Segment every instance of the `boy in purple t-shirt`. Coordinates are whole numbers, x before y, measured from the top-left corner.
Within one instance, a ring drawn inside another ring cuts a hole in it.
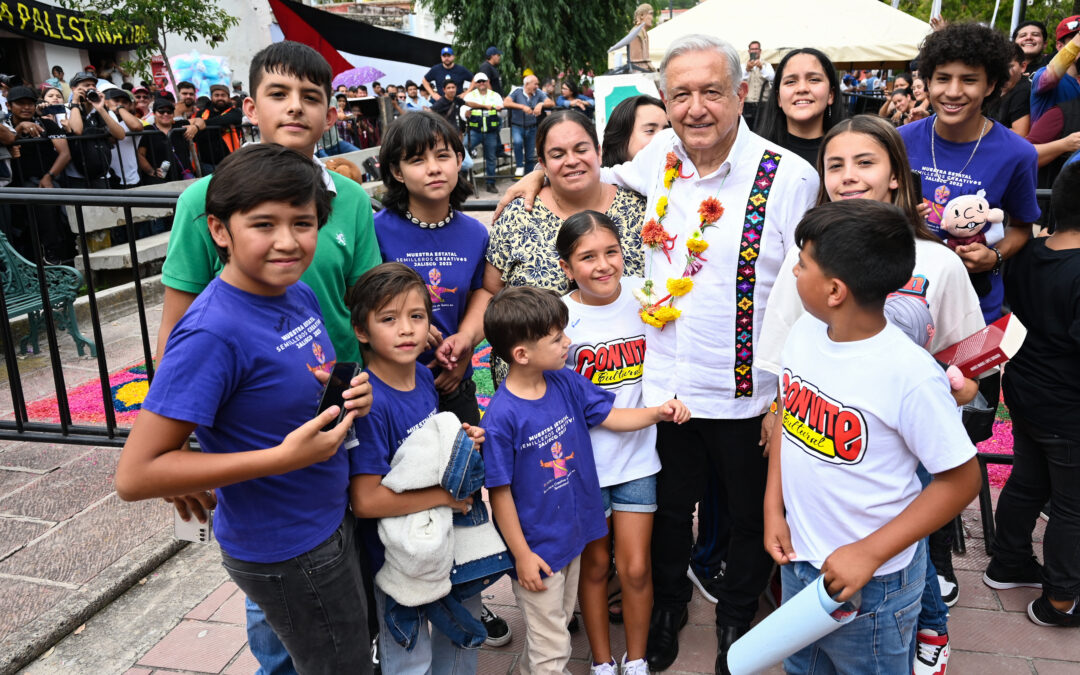
[[[989,323],[1000,317],[1004,293],[999,272],[1002,262],[1016,253],[1030,237],[1031,225],[1041,214],[1035,198],[1038,154],[1030,143],[982,114],[986,103],[998,96],[1001,84],[1007,81],[1012,48],[1005,38],[988,28],[975,24],[953,24],[926,37],[918,59],[935,115],[899,128],[913,169],[921,175],[923,197],[930,210],[926,223],[939,236],[943,211],[953,198],[983,191],[990,208],[1001,208],[1009,217],[1004,239],[992,248],[979,243],[963,245],[956,249],[970,273],[993,272],[989,292],[979,296],[985,320]]]
[[[325,373],[335,365],[335,352],[314,293],[299,279],[312,261],[319,230],[330,214],[330,198],[321,174],[308,157],[276,144],[256,144],[239,150],[219,164],[206,190],[206,221],[225,268],[194,301],[169,336],[167,349],[122,453],[115,476],[116,491],[125,501],[217,490],[218,496],[214,532],[221,546],[223,566],[242,591],[261,608],[300,672],[371,672],[364,588],[354,541],[354,518],[347,512],[348,457],[339,449],[357,413],[352,410],[327,433],[320,430],[337,419],[341,407],[334,405],[317,415]],[[193,431],[203,452],[181,449]]]
[[[572,652],[568,627],[577,595],[580,554],[588,542],[606,536],[607,528],[588,430],[597,424],[613,431],[634,431],[662,421],[685,422],[691,413],[681,401],[671,400],[657,407],[637,409],[612,409],[614,395],[564,367],[570,342],[563,331],[568,321],[568,309],[555,293],[532,287],[513,287],[499,292],[491,301],[484,315],[484,330],[494,352],[510,364],[509,375],[492,399],[484,418],[487,443],[484,448],[486,480],[495,521],[514,559],[513,591],[524,616],[527,632],[526,660],[530,672],[562,672]]]

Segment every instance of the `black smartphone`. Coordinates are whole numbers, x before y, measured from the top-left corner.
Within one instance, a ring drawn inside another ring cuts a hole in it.
[[[911,190],[915,205],[921,204],[923,200],[922,183],[922,176],[920,172],[915,170],[911,170]]]
[[[42,110],[42,114],[46,114],[50,115],[57,114],[64,114],[68,111],[65,105],[59,104],[57,105],[53,105],[45,106]]]
[[[320,414],[333,405],[341,405],[341,411],[335,420],[322,428],[323,431],[330,431],[339,423],[346,413],[344,405],[343,393],[350,388],[350,382],[360,371],[360,365],[353,362],[336,362],[331,372],[319,405],[318,412]]]

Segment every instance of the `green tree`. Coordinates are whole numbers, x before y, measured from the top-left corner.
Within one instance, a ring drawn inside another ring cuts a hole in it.
[[[166,55],[167,41],[170,35],[178,36],[189,42],[202,42],[212,49],[224,40],[228,30],[238,25],[238,20],[217,6],[216,0],[169,0],[163,3],[159,0],[60,0],[65,8],[83,11],[89,20],[111,25],[133,27],[135,34],[145,34],[147,39],[134,52],[134,57],[124,63],[125,70],[134,73],[148,73],[151,58],[156,54]],[[167,57],[165,63],[171,79],[177,82]]]
[[[1039,20],[1045,23],[1048,29],[1048,41],[1052,48],[1054,39],[1054,30],[1058,22],[1067,16],[1080,14],[1080,0],[1042,0],[1026,7],[1024,19],[1029,20]],[[942,16],[950,21],[976,21],[988,25],[994,12],[994,0],[942,0]],[[924,21],[928,20],[933,0],[900,0],[898,9]],[[1009,33],[1013,5],[1012,0],[1001,0],[994,28],[1004,33]],[[881,0],[887,4],[891,4],[891,0]]]
[[[540,77],[579,72],[601,74],[607,71],[607,49],[624,36],[633,26],[632,13],[638,3],[634,0],[435,0],[418,0],[431,10],[437,25],[452,23],[455,28],[454,46],[461,64],[474,68],[483,61],[486,48],[494,44],[504,51],[500,68],[510,83],[519,83],[524,68],[530,68]]]

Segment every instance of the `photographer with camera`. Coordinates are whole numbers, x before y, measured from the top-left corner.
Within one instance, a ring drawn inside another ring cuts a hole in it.
[[[59,179],[71,157],[65,133],[55,122],[39,113],[37,97],[31,87],[17,86],[10,89],[8,100],[10,112],[8,125],[17,139],[41,139],[18,143],[13,164],[14,184],[22,187],[59,188]],[[74,237],[60,207],[55,205],[27,206],[15,206],[12,231],[8,232],[12,245],[29,260],[37,260],[41,257],[33,249],[27,228],[31,222],[27,212],[32,209],[45,261],[53,265],[74,257]]]
[[[139,168],[136,155],[139,138],[128,135],[132,132],[141,132],[144,127],[142,120],[138,117],[135,103],[131,93],[119,87],[112,87],[103,92],[109,113],[126,131],[127,138],[117,141],[111,152],[112,187],[134,187],[140,183]]]
[[[69,121],[71,131],[69,136],[72,160],[67,168],[68,186],[73,188],[108,189],[112,144],[109,137],[116,141],[124,139],[126,135],[124,129],[106,109],[104,96],[96,89],[97,77],[89,72],[83,71],[73,76],[70,83],[73,95]]]

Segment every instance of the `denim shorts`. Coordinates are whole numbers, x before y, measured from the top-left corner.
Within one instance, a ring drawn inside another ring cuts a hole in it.
[[[610,517],[613,511],[651,513],[657,511],[656,474],[614,485],[600,488],[605,513],[605,517]]]

